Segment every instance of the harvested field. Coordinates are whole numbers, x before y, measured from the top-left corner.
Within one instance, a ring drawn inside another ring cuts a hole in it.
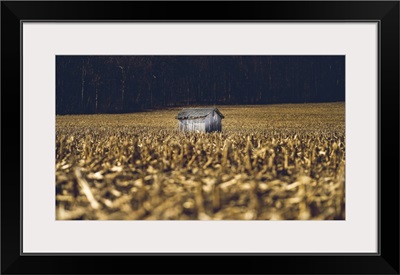
[[[56,117],[56,218],[62,220],[108,220],[199,220],[306,220],[313,219],[322,220],[345,219],[345,103],[322,103],[318,104],[296,104],[253,106],[218,106],[219,110],[224,114],[222,133],[178,133],[176,116],[180,109],[175,109],[129,114],[107,115],[68,115]]]

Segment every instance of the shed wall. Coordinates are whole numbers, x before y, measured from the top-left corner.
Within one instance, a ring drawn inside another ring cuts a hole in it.
[[[207,132],[218,131],[222,131],[222,127],[221,118],[216,112],[212,112],[205,118],[206,130]]]
[[[179,131],[196,131],[205,132],[222,131],[222,127],[221,118],[216,112],[211,112],[208,116],[204,118],[194,119],[186,119],[178,120],[178,127]]]
[[[187,119],[185,120],[179,120],[178,123],[179,131],[196,131],[205,132],[206,130],[205,123],[205,119]]]

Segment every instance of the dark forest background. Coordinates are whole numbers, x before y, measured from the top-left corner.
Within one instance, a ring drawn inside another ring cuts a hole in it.
[[[176,106],[199,105],[299,103],[345,101],[345,56],[340,56],[56,56],[56,114],[106,113],[121,113]]]

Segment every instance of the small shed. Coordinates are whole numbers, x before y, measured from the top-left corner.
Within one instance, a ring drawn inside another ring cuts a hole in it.
[[[224,117],[220,111],[216,108],[193,108],[189,109],[183,109],[176,117],[178,120],[178,125],[179,131],[196,131],[205,132],[222,131],[222,125],[221,121]]]

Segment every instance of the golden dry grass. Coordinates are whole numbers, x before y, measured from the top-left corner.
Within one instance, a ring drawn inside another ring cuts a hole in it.
[[[232,220],[345,219],[345,103],[324,103],[320,104],[296,104],[257,106],[220,106],[219,110],[225,115],[222,133],[178,133],[176,116],[180,109],[117,115],[90,115],[56,116],[56,219],[131,219],[188,220],[199,219]]]

